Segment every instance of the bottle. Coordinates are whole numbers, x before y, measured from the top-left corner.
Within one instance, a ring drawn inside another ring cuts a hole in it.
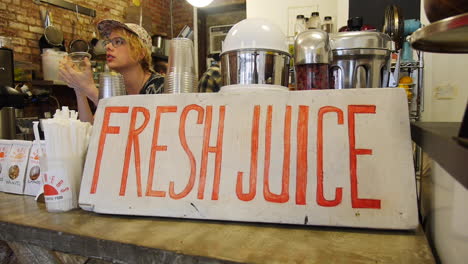
[[[321,26],[322,30],[326,31],[328,33],[333,33],[333,26],[332,17],[330,16],[326,16],[324,19],[324,21],[322,25]]]
[[[305,22],[304,15],[298,15],[296,16],[295,29],[295,35],[296,35],[304,31],[306,28]]]
[[[320,26],[321,22],[320,19],[319,12],[312,12],[308,22],[307,27],[309,29],[318,29],[322,28]]]
[[[350,18],[347,22],[347,25],[349,30],[347,31],[361,31],[361,29],[363,25],[363,18],[361,17],[352,17],[354,18]]]

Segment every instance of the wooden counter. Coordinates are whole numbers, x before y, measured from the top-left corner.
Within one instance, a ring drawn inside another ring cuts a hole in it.
[[[96,257],[121,263],[281,263],[434,263],[434,259],[424,234],[420,229],[413,232],[338,228],[314,227],[210,221],[183,220],[167,218],[101,215],[77,209],[66,213],[47,213],[44,203],[38,203],[31,197],[0,193],[0,240],[15,242],[24,242],[54,250],[83,256]]]

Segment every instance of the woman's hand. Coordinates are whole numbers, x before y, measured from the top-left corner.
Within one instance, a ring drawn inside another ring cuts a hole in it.
[[[98,99],[98,92],[94,82],[92,69],[91,68],[91,64],[88,58],[84,58],[84,67],[78,70],[78,66],[74,64],[68,56],[66,56],[60,61],[59,70],[59,77],[70,87],[74,89],[77,96],[85,96],[89,98],[96,104]]]

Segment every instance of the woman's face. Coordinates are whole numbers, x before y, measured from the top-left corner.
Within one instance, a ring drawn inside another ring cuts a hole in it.
[[[118,32],[114,31],[110,34],[109,39],[111,42],[106,45],[106,58],[107,64],[110,69],[120,72],[131,67],[139,66],[139,62],[132,57],[129,43],[128,42],[123,35]]]

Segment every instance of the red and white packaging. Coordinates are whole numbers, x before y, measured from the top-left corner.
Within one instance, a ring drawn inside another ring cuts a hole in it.
[[[6,165],[2,172],[4,184],[3,190],[6,192],[18,194],[23,194],[24,184],[24,179],[25,177],[29,154],[31,147],[32,143],[31,141],[13,140],[11,148],[7,156]]]
[[[44,157],[45,153],[45,141],[40,141],[39,143],[35,142],[33,144],[30,152],[26,175],[25,179],[25,183],[24,194],[26,195],[35,196],[42,191],[43,181],[42,182],[43,173],[43,169],[41,168],[40,159]]]
[[[3,174],[7,172],[6,167],[7,166],[6,161],[8,159],[6,159],[11,148],[11,145],[12,141],[10,140],[0,140],[0,191],[3,191],[4,187],[4,179]]]

